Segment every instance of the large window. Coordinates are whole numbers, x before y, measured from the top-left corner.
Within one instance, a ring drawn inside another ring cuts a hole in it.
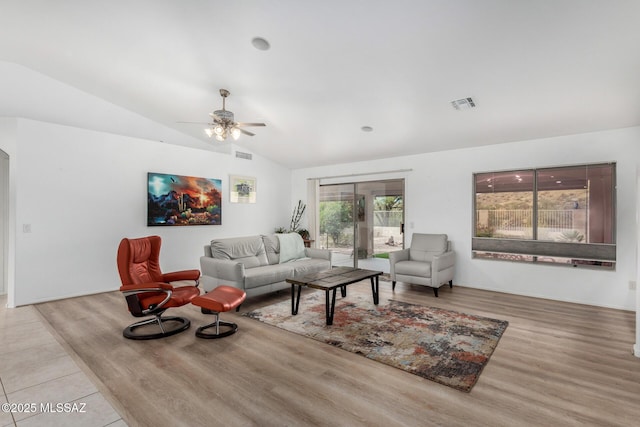
[[[615,163],[480,173],[474,174],[475,214],[472,248],[474,257],[574,265],[586,265],[613,268],[615,261]]]

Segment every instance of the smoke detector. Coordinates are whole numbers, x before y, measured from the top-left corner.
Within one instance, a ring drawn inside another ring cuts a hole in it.
[[[468,97],[469,98],[464,98],[452,101],[451,102],[452,106],[457,110],[461,110],[470,109],[476,107],[476,105],[472,98]]]

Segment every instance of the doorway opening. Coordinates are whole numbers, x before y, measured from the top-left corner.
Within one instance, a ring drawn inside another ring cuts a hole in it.
[[[8,228],[9,220],[9,157],[4,151],[0,150],[0,235],[1,239],[0,252],[0,295],[7,295],[8,275],[8,261],[9,241]]]
[[[389,272],[388,254],[404,248],[404,179],[386,180],[324,185],[319,186],[319,233],[318,246],[333,251],[333,266],[348,266]]]

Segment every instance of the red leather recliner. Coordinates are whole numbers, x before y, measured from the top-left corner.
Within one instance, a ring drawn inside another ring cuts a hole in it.
[[[153,315],[154,317],[133,324],[124,329],[123,336],[130,339],[155,339],[173,335],[190,328],[190,320],[183,317],[161,317],[165,310],[172,307],[177,307],[190,303],[192,299],[199,295],[198,282],[200,275],[200,270],[189,270],[167,273],[162,273],[160,269],[159,258],[161,239],[158,235],[134,239],[123,238],[120,243],[117,255],[117,265],[122,284],[120,290],[125,296],[129,310],[133,316],[138,317]],[[195,286],[184,286],[174,287],[169,283],[183,280],[195,280]],[[135,333],[135,329],[145,326],[146,333]]]

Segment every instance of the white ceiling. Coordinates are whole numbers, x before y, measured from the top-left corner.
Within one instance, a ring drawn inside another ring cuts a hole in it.
[[[640,1],[604,0],[342,0],[311,1],[295,0],[208,0],[122,0],[100,1],[78,0],[0,0],[0,60],[20,64],[178,131],[165,142],[185,144],[178,135],[185,134],[206,141],[203,147],[218,143],[205,137],[201,126],[175,123],[179,121],[208,121],[208,113],[221,107],[220,88],[230,89],[227,108],[235,113],[236,121],[265,121],[266,128],[251,128],[256,137],[242,136],[236,145],[292,168],[340,163],[640,125]],[[478,108],[456,112],[449,101],[472,96]],[[265,37],[272,45],[269,51],[257,51],[250,42],[255,36]],[[116,133],[127,133],[108,120]],[[374,132],[361,132],[364,125],[374,127]],[[65,98],[54,101],[64,109]]]

